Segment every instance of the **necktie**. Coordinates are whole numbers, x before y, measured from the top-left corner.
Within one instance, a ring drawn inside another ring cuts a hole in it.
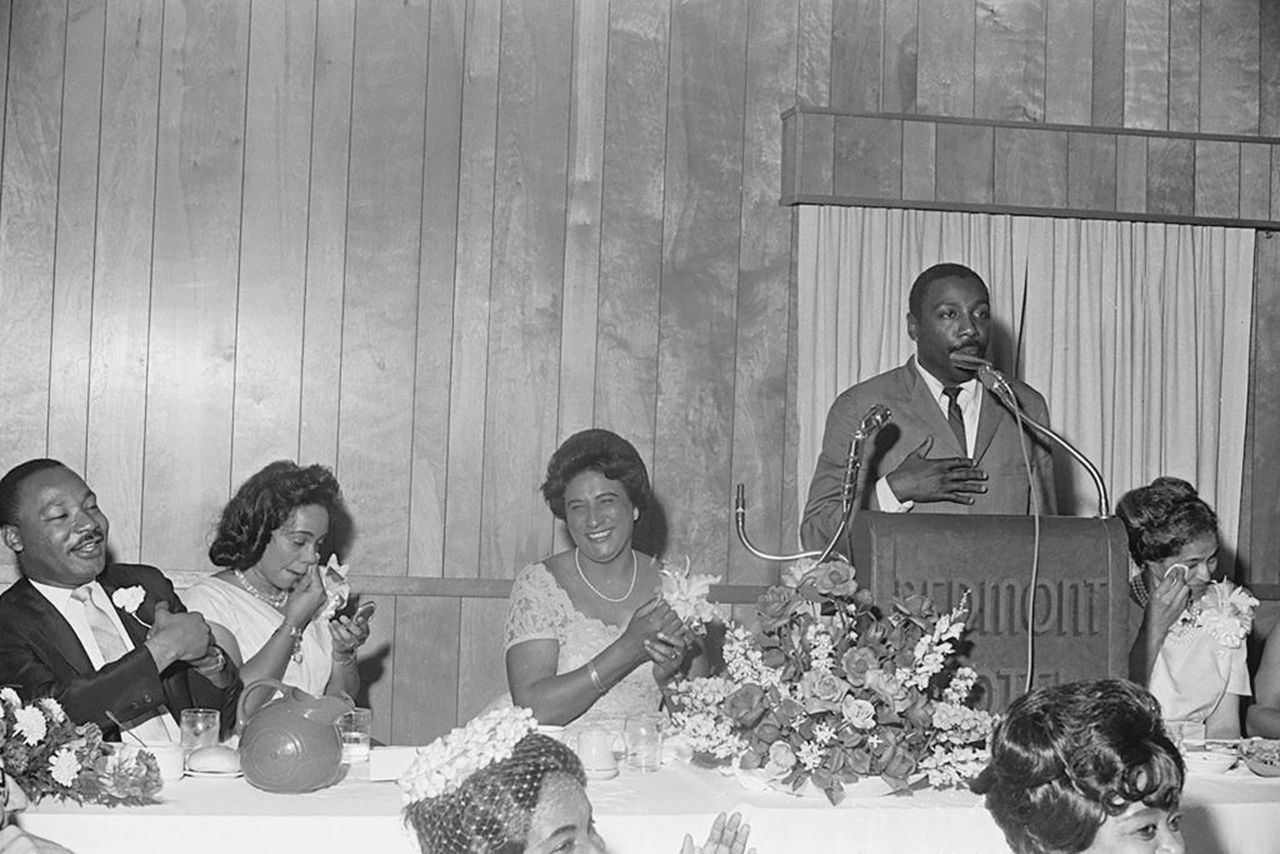
[[[962,412],[958,402],[958,397],[962,390],[960,386],[948,386],[943,389],[944,394],[948,399],[947,415],[949,424],[958,441],[963,452],[968,455],[965,425]]]
[[[126,654],[128,647],[106,612],[93,601],[90,588],[83,586],[72,591],[72,598],[83,605],[88,623],[101,652],[105,663],[113,662]]]

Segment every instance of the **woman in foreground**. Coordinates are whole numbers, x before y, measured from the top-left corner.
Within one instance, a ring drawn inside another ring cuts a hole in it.
[[[1015,854],[1181,854],[1185,851],[1178,808],[1185,775],[1182,757],[1163,729],[1159,705],[1150,692],[1120,679],[1065,684],[1037,690],[1015,700],[992,735],[990,764],[971,785],[974,792],[985,795],[987,807]]]

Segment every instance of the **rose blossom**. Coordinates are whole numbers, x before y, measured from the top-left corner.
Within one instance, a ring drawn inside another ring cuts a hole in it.
[[[845,672],[846,678],[850,685],[857,687],[865,686],[867,673],[878,665],[878,661],[875,655],[864,647],[855,647],[846,652],[842,660],[842,667]]]
[[[796,763],[796,757],[790,745],[784,741],[777,741],[770,746],[769,757],[766,766],[766,772],[775,775],[781,775],[790,770]]]
[[[810,671],[804,674],[802,681],[803,689],[808,696],[829,702],[838,702],[849,690],[849,684],[828,671]]]
[[[845,720],[857,729],[868,730],[875,727],[875,710],[873,704],[866,700],[847,695],[844,700],[841,710]]]

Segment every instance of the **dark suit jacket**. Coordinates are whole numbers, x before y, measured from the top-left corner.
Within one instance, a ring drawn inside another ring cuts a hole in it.
[[[933,436],[930,458],[961,457],[966,455],[914,363],[914,356],[907,363],[847,389],[834,402],[828,414],[821,451],[811,485],[801,528],[801,538],[806,548],[824,548],[839,524],[841,485],[850,442],[862,418],[873,404],[885,404],[891,411],[893,420],[874,437],[874,446],[864,466],[865,484],[862,507],[879,510],[873,483],[893,470],[929,436]],[[944,502],[918,503],[913,512],[968,514],[1026,514],[1031,511],[1030,492],[1019,439],[1024,440],[1040,496],[1041,513],[1050,515],[1056,511],[1051,451],[1039,436],[1021,434],[1013,416],[995,396],[984,391],[972,460],[988,475],[986,494],[976,495],[973,505]],[[1048,426],[1048,412],[1043,397],[1028,385],[1011,379],[1010,384],[1026,415]]]
[[[120,721],[132,720],[164,703],[176,720],[183,709],[201,707],[220,709],[224,735],[234,726],[236,707],[241,686],[238,678],[226,689],[218,688],[187,663],[177,661],[160,674],[149,651],[143,647],[148,631],[130,613],[117,609],[120,619],[136,649],[96,671],[70,624],[46,598],[24,577],[0,595],[0,683],[14,686],[24,701],[47,696],[57,699],[75,723],[96,722],[108,737],[118,737],[118,728],[105,714],[109,711]],[[186,611],[168,579],[153,566],[112,563],[97,578],[108,594],[119,588],[141,585],[147,597],[138,610],[138,617],[151,624],[156,603],[165,601],[174,613]]]

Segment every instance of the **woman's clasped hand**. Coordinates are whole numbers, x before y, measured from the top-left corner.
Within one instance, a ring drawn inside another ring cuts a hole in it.
[[[655,681],[661,686],[680,673],[686,655],[696,642],[696,637],[669,605],[658,596],[647,601],[635,610],[622,636],[638,647],[640,655],[652,662]]]

